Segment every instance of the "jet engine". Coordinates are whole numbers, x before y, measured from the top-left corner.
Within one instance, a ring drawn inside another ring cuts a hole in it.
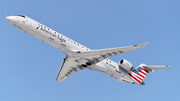
[[[128,61],[124,59],[121,59],[119,62],[120,67],[121,67],[125,70],[130,73],[134,71],[135,70],[131,63]]]

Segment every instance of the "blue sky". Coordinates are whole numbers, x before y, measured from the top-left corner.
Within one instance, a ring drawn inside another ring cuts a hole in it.
[[[180,92],[180,76],[178,75],[180,70],[179,64],[180,60],[179,55],[180,50],[179,46],[180,40],[180,6],[180,0],[98,0],[33,0],[1,0],[0,7],[0,30],[1,34],[0,41],[1,50],[0,55],[0,100],[3,101],[79,101],[142,101],[151,101],[176,101],[180,100],[179,96]],[[132,51],[110,58],[118,63],[120,59],[124,58],[132,63],[134,67],[135,67],[142,63],[149,65],[168,65],[172,67],[171,69],[158,70],[148,75],[143,82],[147,83],[144,86],[125,83],[120,82],[102,73],[85,69],[74,74],[63,82],[62,83],[56,82],[56,77],[59,71],[62,62],[65,57],[65,54],[59,50],[51,46],[16,28],[6,21],[5,16],[23,14],[39,22],[76,41],[88,47],[93,50],[100,49],[126,46],[144,43],[142,42],[151,41],[148,45],[141,49]]]

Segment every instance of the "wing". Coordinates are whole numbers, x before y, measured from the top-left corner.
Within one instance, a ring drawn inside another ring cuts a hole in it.
[[[128,46],[126,47],[113,48],[109,49],[93,50],[81,52],[80,51],[77,55],[77,57],[85,58],[89,60],[94,63],[97,63],[109,57],[111,57],[117,55],[133,50],[137,49],[142,48],[147,44],[150,42],[147,42],[139,45]]]
[[[124,53],[128,51],[129,51],[141,48],[145,46],[145,45],[149,43],[150,42],[145,42],[147,43],[144,43],[140,45],[136,45],[124,47],[114,48],[109,49],[95,50],[81,52],[77,52],[79,53],[73,56],[74,57],[78,57],[87,59],[95,64],[96,63],[97,63],[109,57],[110,57]],[[57,81],[61,82],[63,81],[77,71],[84,69],[84,67],[80,66],[76,63],[74,58],[66,57],[63,62],[60,70],[56,79]]]
[[[80,70],[81,70],[85,68],[81,66],[77,66],[79,65],[74,61],[76,59],[72,58],[66,57],[63,62],[60,70],[56,79],[57,81],[62,82],[63,81],[74,73]]]

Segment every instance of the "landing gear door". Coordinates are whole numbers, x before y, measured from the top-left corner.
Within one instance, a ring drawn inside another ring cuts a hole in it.
[[[120,66],[118,66],[120,65],[116,66],[116,70],[119,71]]]
[[[116,65],[116,72],[120,73],[121,75],[120,68],[122,68],[118,65],[117,67]]]

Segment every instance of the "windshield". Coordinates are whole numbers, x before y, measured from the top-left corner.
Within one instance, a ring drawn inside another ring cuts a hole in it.
[[[25,18],[25,16],[23,15],[16,15],[14,16],[19,16]]]

